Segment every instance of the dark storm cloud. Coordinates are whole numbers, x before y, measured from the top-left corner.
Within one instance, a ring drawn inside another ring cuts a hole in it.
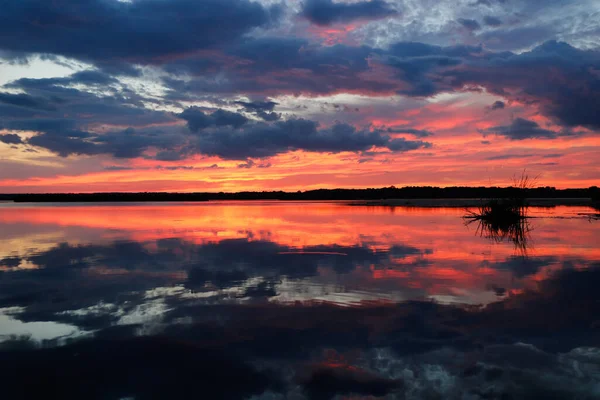
[[[493,134],[506,137],[512,140],[521,140],[534,138],[549,139],[553,139],[560,135],[560,133],[550,130],[541,128],[536,122],[527,120],[522,118],[516,118],[509,125],[492,127],[481,131],[485,134]]]
[[[481,25],[475,20],[471,19],[459,18],[458,21],[462,26],[471,31],[473,31],[481,29]]]
[[[57,54],[109,65],[124,60],[145,63],[154,59],[210,47],[235,40],[255,28],[269,25],[281,14],[280,6],[266,8],[257,3],[246,0],[205,0],[200,3],[192,0],[176,0],[172,1],[148,0],[125,2],[102,0],[85,0],[77,2],[51,2],[35,0],[7,0],[0,15],[0,48],[16,53],[42,53]]]
[[[0,134],[0,142],[7,144],[19,144],[23,143],[21,137],[15,134]]]
[[[384,18],[397,14],[397,11],[389,4],[382,0],[361,1],[352,3],[336,2],[332,0],[305,0],[302,11],[302,15],[312,22],[318,25],[330,25],[336,23],[346,23],[358,20],[371,20]]]

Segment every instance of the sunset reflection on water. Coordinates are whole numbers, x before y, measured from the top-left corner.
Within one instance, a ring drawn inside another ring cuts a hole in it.
[[[496,241],[482,236],[463,220],[464,208],[366,207],[341,203],[261,202],[213,202],[203,203],[89,204],[1,204],[0,214],[0,343],[43,342],[56,346],[80,338],[100,338],[109,335],[154,338],[157,334],[189,340],[209,348],[225,345],[249,356],[251,363],[271,357],[261,343],[273,334],[292,338],[317,330],[314,343],[303,343],[310,351],[311,373],[333,368],[327,358],[348,357],[347,351],[361,351],[361,360],[345,361],[335,370],[349,380],[356,374],[382,373],[381,369],[364,364],[368,351],[391,351],[396,356],[417,351],[422,356],[449,348],[457,350],[520,342],[553,347],[552,329],[575,342],[560,351],[597,344],[592,335],[597,298],[592,295],[598,276],[600,223],[585,218],[592,211],[585,207],[531,208],[531,230],[526,254],[509,242]],[[440,361],[448,372],[452,368]]]
[[[461,218],[465,211],[460,208],[413,208],[363,207],[334,203],[262,202],[213,202],[207,203],[168,203],[156,204],[3,206],[0,210],[1,237],[0,250],[1,269],[15,274],[27,268],[65,268],[75,262],[85,262],[87,276],[104,275],[110,272],[121,274],[150,274],[163,278],[165,285],[184,285],[189,269],[201,267],[216,274],[242,269],[249,281],[279,280],[275,288],[277,294],[264,299],[273,301],[314,300],[357,302],[366,299],[403,300],[433,298],[440,301],[479,304],[497,300],[498,293],[509,294],[514,290],[519,291],[565,265],[583,268],[591,261],[600,260],[600,250],[597,245],[599,226],[577,215],[588,210],[583,207],[557,207],[550,210],[536,208],[532,222],[534,231],[527,257],[518,254],[510,243],[494,243],[476,234],[474,227],[465,226]],[[68,257],[55,260],[66,265],[46,265],[53,257]],[[111,252],[109,266],[102,260],[102,253]],[[245,282],[235,281],[227,289]],[[294,265],[293,270],[285,271],[289,265]],[[144,259],[155,257],[154,263]]]

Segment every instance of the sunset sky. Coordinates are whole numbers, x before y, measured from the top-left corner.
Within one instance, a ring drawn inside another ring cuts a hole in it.
[[[597,0],[373,0],[369,1],[339,0],[4,0],[0,9],[0,192],[185,191],[302,190],[329,187],[368,187],[420,185],[506,185],[525,168],[542,186],[585,187],[600,184],[600,5]]]

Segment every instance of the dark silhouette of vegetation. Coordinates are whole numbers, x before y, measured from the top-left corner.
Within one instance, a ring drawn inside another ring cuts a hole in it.
[[[600,210],[600,190],[597,186],[593,186],[589,188],[590,192],[590,196],[593,202],[593,207],[598,210]]]
[[[477,234],[498,242],[510,241],[524,254],[526,253],[530,229],[528,222],[528,204],[525,195],[529,189],[534,186],[536,178],[530,178],[524,170],[520,177],[513,178],[515,188],[520,189],[511,196],[504,198],[494,198],[490,199],[478,207],[476,211],[468,210],[464,217],[467,225],[478,222]]]
[[[509,187],[416,187],[412,186],[399,188],[392,186],[381,188],[355,189],[321,189],[295,192],[273,191],[227,193],[223,192],[172,193],[158,192],[124,193],[115,192],[111,193],[90,193],[0,194],[0,200],[20,202],[128,202],[196,201],[223,200],[294,200],[298,201],[317,200],[371,200],[404,199],[500,199],[521,197],[526,198],[542,198],[547,199],[570,198],[589,199],[593,195],[598,196],[598,190],[593,188],[559,189],[552,187],[532,187],[522,188],[513,186]]]

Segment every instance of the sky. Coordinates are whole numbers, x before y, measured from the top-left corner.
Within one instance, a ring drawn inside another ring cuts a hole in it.
[[[130,0],[5,0],[0,11],[0,192],[199,191],[286,190],[291,191],[333,187],[507,185],[524,170],[542,186],[587,187],[600,183],[600,2],[593,0],[441,0]]]

